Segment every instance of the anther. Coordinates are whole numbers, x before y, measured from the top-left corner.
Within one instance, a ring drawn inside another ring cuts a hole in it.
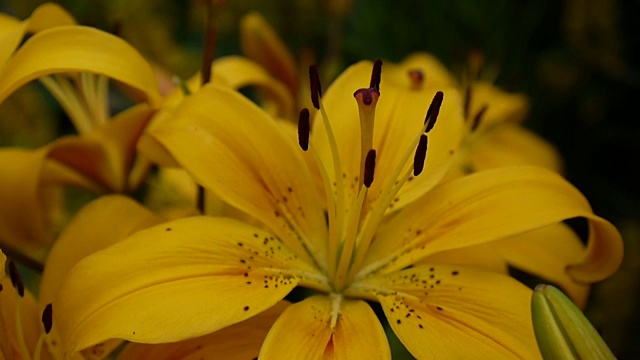
[[[486,103],[478,112],[475,116],[472,123],[471,127],[471,131],[475,131],[479,126],[483,117],[488,109],[488,105]]]
[[[309,146],[310,128],[310,119],[309,121],[310,116],[308,108],[303,108],[300,112],[299,116],[298,127],[298,138],[299,144],[303,151],[307,151]]]
[[[421,88],[424,81],[424,74],[421,70],[417,69],[413,69],[408,72],[409,77],[411,82],[411,85],[412,89],[417,90]]]
[[[465,94],[463,107],[463,111],[464,119],[468,119],[469,117],[470,108],[472,92],[471,85],[467,85],[466,89],[465,90]]]
[[[426,133],[430,132],[434,127],[437,120],[438,115],[443,102],[444,95],[442,91],[437,91],[427,111],[425,118],[425,122],[424,122],[427,126],[425,130]]]
[[[382,61],[379,59],[377,60],[376,60],[373,66],[371,78],[370,83],[370,88],[374,89],[378,91],[380,90],[381,74]]]
[[[47,304],[42,314],[41,320],[44,326],[45,332],[47,335],[51,331],[53,319],[52,318],[52,304],[50,303],[48,304]]]
[[[420,175],[424,168],[426,158],[428,141],[428,135],[422,134],[419,141],[415,154],[414,159],[414,176]]]
[[[376,153],[375,149],[371,149],[367,154],[365,162],[364,171],[364,175],[363,184],[368,188],[370,187],[374,179],[375,166],[376,162]]]
[[[319,100],[322,96],[322,91],[321,86],[320,79],[317,67],[314,65],[309,66],[309,72],[311,92],[311,96],[312,102],[315,108],[319,110],[320,108]]]
[[[9,273],[12,284],[17,291],[20,297],[24,297],[24,284],[22,279],[14,262],[10,260],[8,263]]]

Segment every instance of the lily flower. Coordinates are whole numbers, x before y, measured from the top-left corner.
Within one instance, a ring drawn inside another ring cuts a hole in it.
[[[0,28],[0,39],[8,44],[0,56],[0,103],[21,86],[35,79],[40,79],[60,102],[79,132],[78,136],[63,137],[39,149],[29,150],[7,147],[0,149],[0,162],[4,169],[0,184],[0,242],[26,250],[36,251],[49,243],[53,238],[50,228],[52,208],[60,185],[74,185],[98,192],[124,192],[136,187],[148,167],[135,161],[135,144],[160,99],[154,73],[142,56],[121,39],[96,29],[69,24],[74,20],[56,5],[44,5],[34,11],[30,19],[20,22],[3,17]],[[109,121],[107,106],[107,77],[124,85],[131,94],[145,102],[119,114]],[[18,47],[25,33],[39,31]]]
[[[613,225],[593,214],[585,198],[557,174],[534,167],[503,168],[481,172],[436,186],[450,165],[463,133],[462,98],[454,89],[433,90],[430,96],[380,84],[380,62],[370,78],[371,63],[362,62],[347,69],[322,98],[316,71],[311,71],[313,102],[319,110],[311,136],[307,111],[300,112],[299,147],[264,111],[229,89],[211,84],[184,100],[174,112],[173,122],[155,130],[153,134],[198,182],[230,204],[256,218],[261,227],[232,219],[201,216],[176,220],[144,230],[80,261],[71,271],[53,303],[60,313],[59,329],[66,349],[72,353],[112,338],[152,344],[178,341],[203,336],[253,317],[275,305],[297,287],[309,288],[314,294],[290,306],[278,317],[262,344],[259,358],[322,358],[391,358],[384,330],[369,302],[378,303],[397,337],[416,358],[436,358],[539,358],[529,310],[532,291],[508,276],[469,265],[420,262],[440,252],[487,244],[578,216],[588,219],[591,231],[587,249],[568,271],[579,280],[592,283],[609,275],[619,266],[622,254],[621,237]],[[369,82],[369,87],[355,91],[357,106],[353,102],[353,90]]]
[[[424,86],[455,86],[465,93],[464,107],[468,133],[460,150],[457,162],[448,177],[458,177],[467,173],[504,166],[523,165],[531,165],[540,166],[561,173],[561,159],[556,149],[549,143],[531,131],[521,126],[529,108],[528,98],[521,94],[508,93],[488,82],[477,79],[481,60],[471,61],[474,73],[466,86],[460,85],[453,75],[433,56],[427,53],[415,53],[398,64],[389,64],[389,77],[395,84],[418,91]]]

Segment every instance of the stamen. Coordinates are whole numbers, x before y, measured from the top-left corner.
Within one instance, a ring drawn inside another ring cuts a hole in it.
[[[417,69],[412,69],[414,70],[410,70],[408,74],[410,78],[411,82],[411,88],[414,90],[419,90],[422,86],[424,82],[424,74],[421,70]]]
[[[488,105],[486,103],[478,112],[475,116],[472,123],[471,128],[472,132],[476,130],[479,126],[485,114],[488,109]]]
[[[380,96],[379,91],[374,88],[364,88],[358,90],[353,94],[358,104],[360,123],[361,132],[360,169],[359,179],[364,179],[366,157],[368,153],[373,147],[374,126],[375,120],[375,112],[377,103]]]
[[[24,284],[22,279],[14,262],[10,260],[8,262],[9,273],[12,284],[17,291],[20,297],[24,297]]]
[[[309,68],[310,85],[311,89],[311,94],[312,102],[314,107],[319,110],[320,108],[319,98],[323,97],[322,96],[322,91],[321,86],[320,79],[317,67],[315,65],[311,65]]]
[[[371,148],[367,154],[364,167],[364,178],[363,183],[368,189],[372,184],[374,178],[376,159],[376,150]]]
[[[298,138],[299,144],[303,151],[307,151],[309,147],[310,127],[310,114],[308,108],[303,108],[299,114],[298,129]]]
[[[374,89],[378,91],[380,90],[381,76],[381,72],[382,62],[380,59],[376,60],[373,66],[371,78],[370,83],[370,88]]]
[[[41,319],[44,326],[45,332],[47,335],[51,331],[53,318],[52,320],[52,305],[50,302],[49,305],[48,303],[43,311]]]
[[[435,125],[439,114],[440,109],[443,103],[444,95],[442,91],[437,91],[427,111],[424,124],[425,123],[426,127],[425,132],[427,133],[431,131]]]
[[[469,117],[470,108],[472,92],[471,85],[467,85],[466,89],[465,90],[465,95],[464,100],[463,111],[464,119],[468,119]]]
[[[424,168],[427,153],[428,135],[422,134],[419,141],[414,158],[414,176],[420,175]]]

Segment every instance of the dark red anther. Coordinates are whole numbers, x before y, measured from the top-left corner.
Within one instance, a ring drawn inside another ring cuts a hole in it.
[[[370,88],[375,89],[378,91],[380,90],[381,74],[382,61],[379,59],[374,62],[370,83]]]
[[[319,110],[320,108],[319,98],[323,97],[322,96],[322,91],[321,86],[320,79],[317,67],[314,65],[309,66],[309,72],[311,92],[311,96],[312,102],[314,107]]]
[[[471,131],[475,131],[479,126],[483,117],[488,109],[488,105],[486,103],[478,112],[475,116],[472,123],[471,127]]]
[[[52,304],[50,303],[48,304],[47,304],[42,314],[41,320],[44,326],[45,332],[47,335],[51,331],[53,319],[52,318]]]
[[[10,277],[12,284],[17,291],[20,297],[24,297],[24,284],[22,279],[14,262],[10,260],[8,262],[8,268]]]
[[[299,116],[298,127],[298,136],[299,144],[303,151],[307,151],[309,146],[310,128],[310,114],[308,108],[303,108],[300,112]]]
[[[425,163],[427,151],[428,139],[428,135],[422,134],[419,141],[415,154],[414,159],[414,176],[418,176],[423,171]]]
[[[466,88],[465,93],[463,108],[464,114],[463,112],[464,118],[464,119],[468,119],[470,110],[471,98],[472,94],[472,90],[470,85],[469,84]]]
[[[374,179],[375,168],[376,160],[376,153],[375,149],[370,149],[367,154],[365,161],[364,168],[364,173],[363,184],[368,188],[370,187]]]
[[[435,125],[443,102],[444,95],[442,91],[437,91],[427,111],[425,118],[425,124],[427,124],[425,131],[427,133],[431,131]]]

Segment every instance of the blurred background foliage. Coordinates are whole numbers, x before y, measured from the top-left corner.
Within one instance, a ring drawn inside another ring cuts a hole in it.
[[[583,192],[592,204],[596,213],[614,222],[622,232],[626,243],[625,263],[617,274],[595,287],[586,313],[619,358],[640,358],[640,318],[638,290],[640,286],[640,171],[636,168],[640,154],[640,128],[636,110],[640,96],[640,43],[639,0],[469,0],[465,1],[303,0],[217,0],[218,56],[240,53],[238,34],[240,18],[251,11],[261,12],[280,34],[296,57],[313,56],[328,80],[350,64],[362,59],[400,60],[412,52],[427,51],[436,54],[456,75],[461,76],[470,50],[480,50],[485,56],[485,65],[481,76],[511,91],[523,92],[531,96],[532,106],[527,125],[557,146],[565,160],[566,177]],[[147,0],[57,0],[83,24],[97,27],[125,38],[155,64],[185,79],[199,70],[204,16],[203,1]],[[35,146],[46,143],[66,128],[64,117],[51,98],[34,88],[25,87],[0,107],[0,144]],[[1,0],[0,10],[24,19],[42,0]]]

